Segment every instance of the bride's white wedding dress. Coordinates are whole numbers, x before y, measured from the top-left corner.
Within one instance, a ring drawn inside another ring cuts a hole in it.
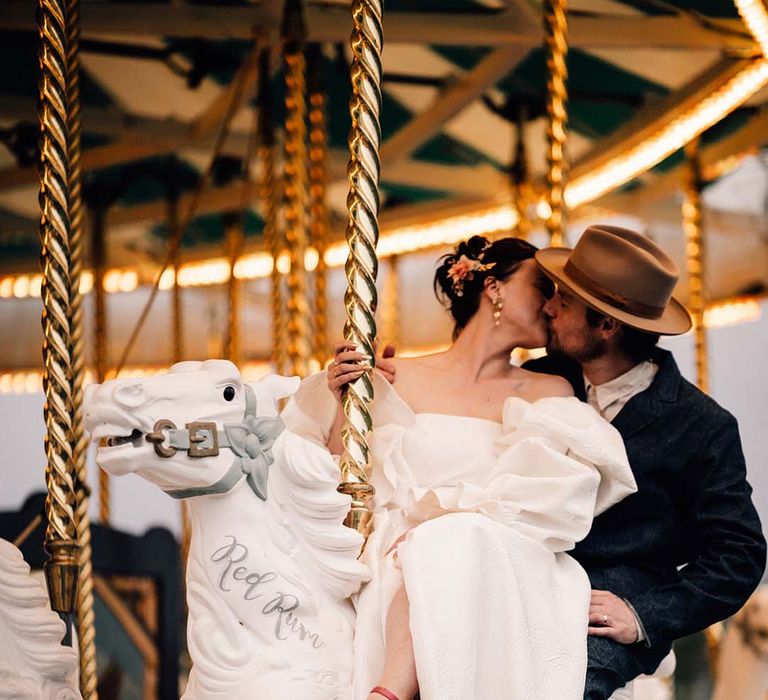
[[[356,600],[354,700],[364,699],[381,672],[385,653],[384,630],[388,607],[399,586],[404,583],[410,606],[410,625],[422,700],[582,700],[586,667],[586,646],[590,585],[582,566],[565,553],[589,532],[593,517],[637,489],[619,433],[590,407],[575,398],[545,398],[532,403],[513,397],[506,400],[500,422],[464,416],[413,412],[381,375],[375,373],[374,430],[372,440],[375,527],[363,556],[373,575]],[[335,414],[335,401],[326,386],[325,372],[309,378],[282,414],[289,428],[324,444]],[[397,538],[408,532],[395,553],[385,554]]]

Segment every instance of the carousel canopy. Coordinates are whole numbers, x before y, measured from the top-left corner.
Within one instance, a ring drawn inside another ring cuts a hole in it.
[[[586,220],[625,216],[667,248],[685,268],[680,202],[686,167],[680,137],[651,168],[630,168],[632,150],[654,142],[667,127],[710,99],[700,123],[705,215],[710,264],[706,281],[711,299],[764,291],[768,278],[767,162],[762,149],[768,138],[768,76],[759,71],[734,84],[759,63],[760,49],[730,0],[576,0],[569,3],[568,101],[570,181],[584,184],[570,211],[571,241]],[[136,268],[139,282],[150,281],[165,252],[168,235],[168,197],[180,196],[183,209],[211,160],[218,130],[238,78],[248,91],[182,241],[184,261],[224,256],[227,222],[243,213],[242,180],[248,142],[259,107],[256,63],[247,59],[255,43],[271,49],[268,107],[279,144],[284,114],[284,78],[280,52],[282,2],[120,2],[82,1],[81,76],[84,194],[88,210],[106,212],[108,266]],[[383,232],[479,209],[523,189],[544,191],[546,166],[546,68],[540,3],[521,0],[395,0],[387,3],[384,20],[381,215]],[[0,260],[0,275],[36,272],[39,252],[36,158],[37,36],[33,2],[5,0],[0,9],[0,56],[6,69],[0,75]],[[328,136],[328,199],[333,237],[342,239],[346,216],[350,34],[349,2],[305,2],[307,77],[309,88],[325,93]],[[263,212],[255,197],[243,215],[247,251],[262,248]],[[616,165],[630,169],[608,175],[602,191],[588,178],[602,168]],[[726,108],[718,101],[727,90],[740,92]],[[254,161],[252,175],[259,178],[262,163]]]

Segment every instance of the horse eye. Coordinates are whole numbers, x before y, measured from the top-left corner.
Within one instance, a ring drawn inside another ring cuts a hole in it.
[[[230,385],[224,388],[223,396],[226,401],[232,401],[235,397],[236,392],[234,387]]]

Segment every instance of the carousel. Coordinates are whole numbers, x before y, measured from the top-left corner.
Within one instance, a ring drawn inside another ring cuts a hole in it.
[[[347,598],[361,580],[355,557],[371,528],[371,374],[364,374],[344,391],[344,450],[337,471],[291,472],[271,484],[281,513],[272,512],[257,452],[236,434],[190,419],[182,409],[154,430],[156,456],[173,464],[176,449],[215,463],[228,448],[250,489],[232,495],[214,514],[173,495],[195,490],[169,472],[123,483],[94,464],[83,403],[109,413],[88,385],[144,377],[147,396],[162,385],[178,405],[203,410],[206,386],[232,380],[252,389],[226,420],[248,426],[269,446],[274,417],[298,381],[328,364],[336,338],[353,342],[375,363],[377,348],[392,343],[401,355],[419,355],[448,345],[451,330],[431,290],[436,257],[471,235],[524,237],[538,246],[572,246],[589,223],[609,221],[641,231],[670,253],[684,273],[675,295],[687,303],[695,328],[670,346],[690,379],[740,415],[748,455],[764,434],[763,378],[768,259],[768,11],[763,0],[429,0],[418,2],[362,0],[205,1],[3,0],[0,14],[0,323],[0,418],[5,429],[0,506],[0,697],[163,699],[247,698],[308,698],[295,677],[272,670],[266,641],[214,625],[230,602],[202,584],[207,575],[189,548],[195,530],[241,512],[237,527],[273,528],[276,539],[312,532],[305,556],[325,572],[299,586],[314,601],[326,601],[332,625],[348,625]],[[677,644],[676,659],[614,697],[752,700],[768,694],[768,593],[761,588],[735,618]],[[279,635],[319,645],[324,631],[311,628],[280,598],[260,610]],[[229,544],[216,551],[220,589],[246,543],[220,527]],[[205,672],[205,668],[250,668],[246,686]],[[224,642],[206,657],[205,638],[237,640],[230,655]],[[768,518],[768,484],[751,471],[759,508],[762,486]],[[350,651],[327,643],[328,667]],[[726,344],[741,343],[742,361],[723,354]],[[199,671],[194,693],[187,688],[191,662]],[[168,430],[179,433],[175,448],[162,445]],[[258,585],[268,574],[241,571]]]

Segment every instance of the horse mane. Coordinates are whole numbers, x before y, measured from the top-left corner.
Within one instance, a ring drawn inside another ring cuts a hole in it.
[[[356,559],[364,543],[360,533],[342,524],[350,509],[350,497],[337,492],[340,475],[337,463],[325,449],[289,431],[284,431],[274,446],[275,462],[270,471],[268,505],[272,499],[283,511],[283,518],[290,518],[293,535],[305,545],[303,564],[307,564],[317,571],[322,587],[336,598],[346,598],[357,591],[368,576],[367,568]]]
[[[47,592],[40,581],[31,576],[29,567],[16,547],[4,540],[0,540],[0,645],[2,649],[0,667],[0,698],[12,698],[16,699],[48,697],[41,693],[41,687],[47,682],[58,684],[68,684],[69,679],[75,677],[77,670],[77,654],[75,650],[61,645],[66,629],[62,620],[50,609]],[[56,695],[64,700],[79,698],[79,694],[73,691],[69,695]]]

